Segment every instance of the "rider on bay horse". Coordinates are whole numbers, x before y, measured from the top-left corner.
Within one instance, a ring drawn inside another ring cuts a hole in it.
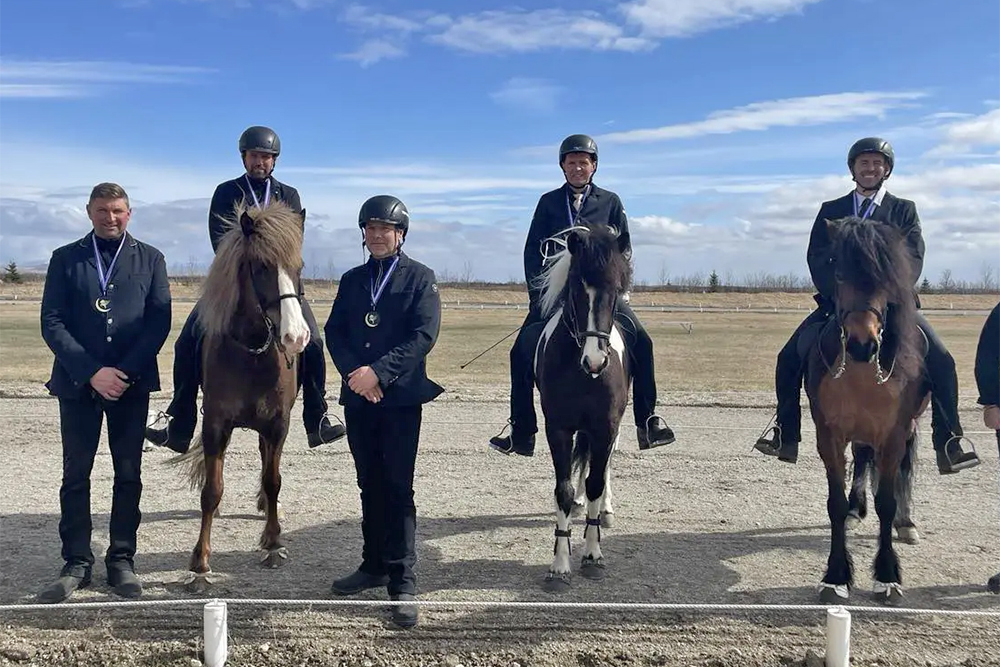
[[[801,435],[800,389],[803,380],[804,364],[798,349],[798,341],[804,330],[835,316],[833,301],[835,282],[835,268],[830,262],[826,221],[852,216],[891,223],[901,229],[912,251],[916,270],[913,277],[915,286],[921,272],[925,247],[914,202],[894,197],[884,187],[894,168],[894,153],[890,144],[882,138],[868,137],[856,141],[849,150],[847,164],[857,187],[845,196],[823,203],[812,228],[807,255],[811,276],[818,293],[814,297],[818,305],[798,327],[778,355],[776,377],[777,413],[775,424],[756,441],[755,449],[789,463],[796,463]],[[932,392],[932,439],[940,474],[949,474],[978,465],[980,461],[975,452],[964,452],[961,443],[963,433],[958,414],[958,384],[955,361],[922,314],[918,314],[918,323],[927,340],[925,366]],[[914,289],[914,297],[919,308],[919,299]]]
[[[246,129],[240,137],[238,146],[246,173],[237,178],[218,185],[212,198],[209,213],[209,234],[214,252],[227,229],[225,220],[232,215],[237,202],[247,200],[263,208],[272,198],[283,202],[305,217],[298,190],[273,178],[273,173],[281,148],[279,136],[268,127],[253,126]],[[173,370],[174,390],[172,401],[166,411],[167,424],[161,427],[154,425],[146,428],[146,438],[155,445],[163,446],[183,454],[190,446],[197,421],[197,396],[201,378],[201,333],[197,329],[197,303],[186,321],[175,344],[175,354]],[[322,339],[314,315],[304,297],[301,282],[298,287],[302,312],[310,330],[310,341],[302,353],[300,370],[303,396],[303,418],[309,446],[313,447],[339,439],[347,433],[342,424],[332,425],[327,416],[325,381],[326,369]]]
[[[510,353],[511,393],[510,434],[493,436],[489,446],[505,454],[533,455],[537,425],[533,399],[533,364],[536,344],[543,325],[539,302],[540,292],[534,280],[543,272],[545,256],[551,252],[543,248],[552,237],[558,237],[570,228],[583,222],[605,224],[619,234],[629,238],[628,222],[622,202],[616,193],[598,187],[591,182],[599,161],[596,141],[587,135],[577,134],[566,138],[559,148],[559,163],[566,179],[562,187],[542,195],[536,207],[524,249],[525,276],[529,291],[529,310]],[[636,315],[624,301],[617,303],[617,318],[633,362],[633,406],[639,446],[643,450],[672,443],[675,439],[673,432],[661,417],[654,414],[656,398],[652,342]],[[631,257],[631,243],[625,255]]]

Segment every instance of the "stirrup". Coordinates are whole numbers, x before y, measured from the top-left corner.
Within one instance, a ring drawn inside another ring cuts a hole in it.
[[[157,430],[157,425],[162,421],[165,428],[169,428],[169,424],[175,418],[167,412],[160,410],[157,415],[153,422],[147,425],[146,428]]]
[[[964,435],[955,435],[953,434],[946,442],[943,448],[944,455],[952,468],[953,472],[956,472],[974,467],[981,463],[975,448],[975,444],[968,438]],[[969,443],[972,452],[967,452],[972,456],[966,461],[956,466],[956,462],[952,457],[948,450],[948,446],[956,440],[962,456],[967,454],[962,448],[961,444],[963,440]]]
[[[770,456],[777,456],[780,450],[780,445],[783,441],[783,428],[776,420],[777,414],[771,418],[771,419],[754,444],[751,451],[756,450]],[[766,436],[772,432],[774,433],[774,437],[773,441],[766,439]]]

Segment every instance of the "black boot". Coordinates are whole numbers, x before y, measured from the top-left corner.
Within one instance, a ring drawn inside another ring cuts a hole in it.
[[[650,415],[645,422],[645,427],[637,427],[637,432],[638,446],[640,450],[646,450],[660,446],[671,444],[675,441],[675,436],[672,430],[661,417],[654,415]]]
[[[148,441],[157,446],[168,448],[179,454],[185,454],[190,447],[195,427],[195,420],[179,419],[161,411],[153,425],[145,427],[145,436]],[[163,422],[163,426],[156,425]]]
[[[786,433],[780,424],[775,424],[757,439],[753,448],[769,456],[775,456],[781,461],[795,464],[797,461],[798,447],[799,441],[785,435]],[[767,436],[773,433],[772,438]]]
[[[411,604],[400,604],[392,607],[392,622],[398,626],[404,628],[410,628],[416,626],[418,622],[419,613],[417,605]],[[408,593],[400,593],[391,596],[391,600],[402,602],[410,602],[415,600],[415,595]]]
[[[91,584],[91,569],[67,565],[62,570],[59,577],[40,592],[36,598],[39,603],[50,604],[60,603],[67,599],[75,590],[85,588]]]
[[[936,453],[936,459],[940,475],[951,474],[979,465],[981,461],[975,451],[965,452],[962,447],[961,442],[963,436],[955,435],[948,438],[944,445],[935,447]]]
[[[108,583],[116,594],[120,596],[132,599],[140,597],[142,590],[141,582],[133,570],[126,566],[108,567]]]
[[[527,434],[517,428],[515,424],[509,423],[512,432],[508,435],[503,435],[506,426],[499,434],[491,438],[489,445],[494,450],[506,455],[515,454],[527,457],[533,457],[535,442],[535,436],[533,433]]]
[[[332,593],[339,595],[352,595],[366,590],[385,586],[389,583],[389,579],[388,575],[374,575],[363,571],[359,569],[347,576],[334,581],[332,585]]]
[[[331,443],[345,436],[347,431],[345,427],[341,422],[334,426],[325,414],[319,422],[317,429],[311,431],[307,429],[307,440],[310,448],[314,448],[320,445]]]

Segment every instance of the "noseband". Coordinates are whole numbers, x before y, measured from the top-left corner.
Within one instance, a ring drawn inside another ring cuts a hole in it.
[[[301,297],[297,294],[282,293],[275,299],[265,301],[261,297],[255,282],[251,281],[258,303],[256,308],[263,321],[267,334],[265,342],[260,347],[251,347],[230,336],[240,347],[253,356],[258,356],[268,351],[272,345],[276,345],[277,349],[281,352],[285,359],[287,369],[291,369],[293,364],[293,358],[288,354],[284,345],[280,340],[276,325],[267,314],[267,309],[274,305],[280,306],[282,299],[297,299],[301,304]]]
[[[856,312],[871,313],[876,317],[878,324],[875,341],[875,350],[867,362],[874,364],[877,385],[881,385],[888,381],[894,370],[896,360],[894,355],[888,374],[882,369],[880,361],[880,355],[884,332],[887,307],[879,310],[869,304],[861,309],[838,309],[837,316],[837,321],[840,331],[840,345],[839,364],[835,370],[822,355],[822,348],[820,348],[824,363],[835,379],[839,379],[846,370],[847,348],[847,338],[846,321],[847,317]]]

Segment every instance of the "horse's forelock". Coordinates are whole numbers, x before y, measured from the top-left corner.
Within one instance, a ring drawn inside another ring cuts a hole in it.
[[[594,288],[620,292],[627,289],[631,281],[631,265],[626,257],[619,250],[617,236],[605,225],[585,225],[588,231],[578,234],[580,240],[575,254],[571,255],[568,249],[562,251],[555,256],[546,269],[539,277],[537,285],[541,290],[540,304],[543,316],[553,312],[562,299],[571,276],[578,277]]]
[[[207,276],[203,283],[199,319],[207,335],[216,335],[227,332],[238,306],[241,287],[240,270],[251,261],[286,270],[293,278],[302,268],[302,217],[282,202],[275,200],[261,210],[243,200],[237,203],[232,214],[225,219],[226,228]],[[253,234],[246,235],[238,222],[245,212],[254,220]]]

